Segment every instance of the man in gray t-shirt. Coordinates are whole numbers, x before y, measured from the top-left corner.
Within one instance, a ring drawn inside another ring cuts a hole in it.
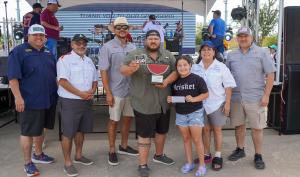
[[[245,133],[245,120],[248,119],[252,132],[252,137],[255,149],[254,164],[257,169],[265,169],[265,164],[262,158],[262,152],[263,130],[266,126],[267,112],[267,108],[269,101],[269,97],[273,86],[275,67],[270,55],[263,49],[254,44],[252,34],[250,29],[246,27],[243,27],[238,30],[237,39],[240,48],[228,54],[227,64],[233,75],[237,85],[237,87],[233,89],[231,101],[231,111],[230,109],[231,124],[235,127],[235,131],[237,147],[235,151],[229,156],[229,160],[235,161],[241,158],[245,157],[244,147]]]
[[[107,125],[109,142],[109,148],[108,163],[111,165],[117,165],[119,164],[117,156],[115,152],[115,147],[116,131],[117,125],[123,115],[123,122],[121,134],[122,136],[121,144],[118,151],[119,154],[138,155],[138,151],[134,149],[127,145],[128,140],[128,136],[133,115],[133,110],[130,104],[129,90],[130,78],[125,76],[121,75],[120,70],[121,65],[125,58],[126,54],[136,49],[136,47],[132,44],[127,42],[126,37],[128,33],[130,27],[125,17],[119,17],[114,20],[114,23],[109,26],[110,30],[115,33],[115,38],[107,43],[101,48],[99,60],[99,67],[101,75],[104,88],[106,92],[106,100],[109,106],[109,110],[110,118]]]

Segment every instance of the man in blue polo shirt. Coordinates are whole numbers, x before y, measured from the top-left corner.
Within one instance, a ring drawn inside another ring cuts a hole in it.
[[[213,18],[210,23],[208,29],[208,30],[210,34],[211,40],[216,48],[218,52],[223,54],[224,52],[224,46],[223,41],[226,29],[226,25],[224,20],[221,19],[221,11],[217,10],[215,11],[213,11]]]
[[[41,163],[46,164],[54,162],[53,158],[48,156],[42,152],[42,143],[44,139],[43,132],[43,128],[52,129],[54,128],[55,111],[57,96],[56,71],[56,60],[49,50],[47,50],[44,46],[46,40],[45,35],[45,30],[43,26],[35,24],[28,29],[28,43],[26,42],[14,48],[9,56],[8,63],[8,77],[10,86],[14,96],[16,109],[19,113],[21,129],[20,143],[24,156],[25,165],[24,166],[24,170],[27,174],[27,176],[34,176],[39,175],[39,171],[36,167],[34,163]],[[31,153],[33,138],[36,144],[35,151],[31,158]]]

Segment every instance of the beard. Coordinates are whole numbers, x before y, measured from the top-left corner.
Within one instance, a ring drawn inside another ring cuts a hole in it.
[[[160,46],[159,44],[158,47],[154,48],[152,48],[148,46],[146,46],[146,49],[151,52],[157,52],[159,50]]]

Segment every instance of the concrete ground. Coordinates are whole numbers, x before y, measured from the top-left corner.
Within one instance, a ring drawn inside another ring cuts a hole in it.
[[[250,132],[247,132],[246,145],[246,157],[236,162],[229,162],[226,158],[235,147],[234,130],[224,130],[223,154],[224,160],[224,168],[218,172],[213,171],[209,169],[206,177],[227,177],[231,176],[242,177],[300,177],[299,166],[300,168],[300,154],[298,153],[300,148],[300,135],[286,135],[278,136],[278,132],[270,129],[265,130],[264,147],[264,159],[266,163],[266,170],[256,170],[253,165],[253,147]],[[84,146],[84,155],[89,158],[93,159],[95,163],[90,166],[75,165],[79,171],[81,177],[137,177],[137,157],[132,157],[119,155],[120,166],[112,166],[108,165],[107,160],[108,147],[107,134],[87,134]],[[18,124],[12,123],[7,126],[0,129],[0,177],[17,177],[26,176],[23,170],[23,159],[19,144],[19,128]],[[181,174],[180,167],[184,164],[185,160],[182,140],[178,130],[174,125],[174,115],[171,121],[171,128],[165,146],[165,153],[174,159],[176,163],[171,166],[160,165],[152,162],[152,157],[149,161],[149,166],[151,169],[151,177],[190,177],[194,176],[194,172],[186,175]],[[56,158],[56,162],[48,165],[37,165],[43,177],[61,177],[66,176],[63,171],[63,157],[57,133],[57,125],[55,130],[47,132],[47,146],[44,152]],[[94,115],[95,127],[95,131],[105,131],[106,124],[108,115],[105,107],[96,107]],[[136,142],[134,132],[130,136],[129,144],[136,147]],[[11,116],[2,116],[0,119],[0,124],[9,119]],[[154,146],[151,147],[151,158],[154,152]],[[120,135],[118,135],[117,146],[120,141]]]

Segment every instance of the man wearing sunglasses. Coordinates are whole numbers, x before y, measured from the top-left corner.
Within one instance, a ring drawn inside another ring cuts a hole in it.
[[[109,107],[109,112],[110,118],[107,125],[108,133],[109,144],[108,163],[111,165],[118,165],[119,163],[116,153],[115,145],[117,125],[122,116],[123,123],[122,121],[121,136],[122,134],[121,143],[118,149],[118,154],[123,154],[136,156],[138,155],[138,151],[128,146],[128,139],[131,122],[133,115],[133,110],[130,104],[129,91],[130,78],[125,76],[121,75],[120,70],[121,65],[123,62],[127,53],[132,51],[136,49],[135,45],[131,43],[127,42],[127,37],[130,27],[127,20],[125,17],[119,17],[114,20],[113,24],[109,25],[108,29],[115,33],[115,38],[103,45],[100,52],[99,63],[99,67],[101,75],[104,88],[106,92],[106,100]]]
[[[58,107],[60,111],[62,127],[62,139],[61,143],[64,156],[64,172],[69,176],[77,176],[78,172],[71,160],[72,139],[74,139],[75,148],[76,148],[73,162],[85,165],[89,165],[93,164],[93,161],[83,156],[82,151],[84,139],[84,133],[91,132],[93,123],[92,119],[91,108],[93,96],[97,88],[98,74],[94,65],[91,59],[85,55],[86,53],[88,39],[82,34],[75,34],[71,41],[72,52],[61,57],[57,63],[57,80],[59,85],[58,92],[59,98]]]

